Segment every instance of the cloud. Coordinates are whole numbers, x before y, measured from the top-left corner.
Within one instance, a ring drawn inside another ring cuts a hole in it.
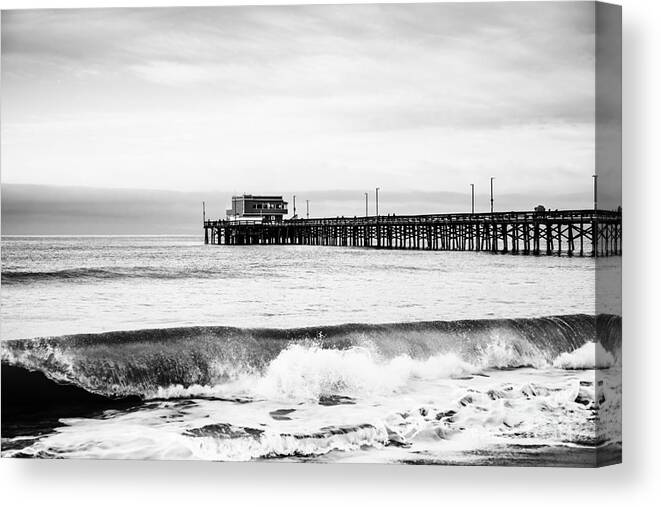
[[[364,188],[378,184],[392,188],[457,190],[495,174],[514,192],[540,193],[552,188],[558,195],[585,184],[594,170],[594,5],[587,3],[438,4],[9,11],[2,16],[2,153],[3,181],[10,182],[199,190],[210,187],[230,191],[244,189],[256,180],[268,188]]]
[[[145,64],[132,65],[130,69],[142,78],[152,82],[170,85],[185,85],[215,81],[221,76],[225,74],[224,69],[216,69],[185,63],[166,61],[151,61]]]

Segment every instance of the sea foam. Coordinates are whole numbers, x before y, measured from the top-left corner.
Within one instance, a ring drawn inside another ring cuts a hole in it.
[[[553,362],[553,366],[557,368],[568,369],[597,369],[609,368],[615,364],[615,359],[613,355],[605,349],[600,343],[588,342],[579,348],[571,352],[566,352],[559,355]]]
[[[279,354],[270,364],[255,386],[256,395],[268,398],[305,399],[318,399],[323,396],[335,395],[358,396],[395,392],[402,388],[412,379],[420,378],[425,379],[448,378],[466,374],[476,369],[453,353],[436,355],[423,360],[416,360],[407,355],[401,355],[391,359],[382,359],[368,348],[354,347],[347,349],[325,349],[315,345],[309,346],[295,344],[290,346]]]

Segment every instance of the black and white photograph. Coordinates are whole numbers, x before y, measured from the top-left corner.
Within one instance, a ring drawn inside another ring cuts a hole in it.
[[[1,458],[175,460],[563,467],[598,467],[622,461],[622,11],[618,5],[572,1],[185,7],[8,9],[1,12],[1,446]]]

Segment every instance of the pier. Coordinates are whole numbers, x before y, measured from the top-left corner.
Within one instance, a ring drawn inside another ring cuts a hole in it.
[[[592,210],[563,210],[559,211],[521,211],[486,213],[467,213],[412,215],[292,219],[279,222],[220,220],[203,220],[205,244],[224,245],[308,245],[444,251],[466,251],[529,255],[605,256],[622,255],[622,211]]]

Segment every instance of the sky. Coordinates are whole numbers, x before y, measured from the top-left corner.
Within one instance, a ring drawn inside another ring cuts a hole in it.
[[[507,210],[543,203],[552,208],[592,207],[592,177],[595,170],[595,8],[593,3],[502,3],[486,4],[413,4],[258,7],[44,10],[2,12],[1,169],[4,214],[13,209],[10,219],[3,218],[3,233],[31,206],[41,206],[58,185],[84,209],[125,199],[159,195],[163,203],[208,197],[221,215],[229,196],[236,193],[298,194],[300,202],[312,196],[317,215],[352,215],[364,210],[363,192],[381,187],[382,212],[466,211],[470,183],[475,183],[479,209],[487,210],[489,178],[494,176],[498,207]],[[606,182],[600,188],[614,208],[619,197]]]

